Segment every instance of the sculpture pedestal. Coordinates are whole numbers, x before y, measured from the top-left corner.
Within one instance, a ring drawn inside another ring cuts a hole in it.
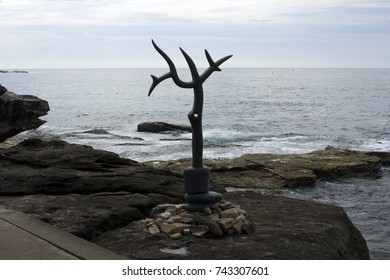
[[[222,194],[215,192],[210,191],[210,187],[209,182],[210,172],[209,168],[205,167],[198,168],[190,167],[184,171],[184,182],[186,194],[185,195],[185,200],[187,203],[187,207],[186,207],[188,211],[202,211],[208,207],[212,209],[216,207],[216,203],[222,200]]]

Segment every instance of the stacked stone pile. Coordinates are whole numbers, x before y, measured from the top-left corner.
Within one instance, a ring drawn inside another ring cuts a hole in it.
[[[188,212],[186,209],[186,204],[166,204],[158,205],[151,211],[151,218],[144,219],[145,228],[150,234],[154,235],[164,233],[174,240],[182,238],[182,236],[202,237],[207,235],[215,237],[221,237],[228,234],[248,234],[254,231],[253,225],[246,212],[238,205],[223,200],[215,209],[205,208],[204,212]]]

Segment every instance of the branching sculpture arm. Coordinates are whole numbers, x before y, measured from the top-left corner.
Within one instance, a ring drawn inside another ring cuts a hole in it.
[[[191,58],[184,50],[180,48],[180,49],[188,64],[192,75],[193,81],[189,82],[182,81],[179,77],[175,65],[165,52],[161,50],[152,39],[152,44],[157,51],[165,60],[169,66],[170,72],[158,77],[151,75],[153,81],[148,94],[149,96],[157,85],[166,79],[171,78],[177,86],[184,88],[194,88],[197,83],[202,83],[215,71],[220,71],[222,70],[218,67],[227,60],[233,56],[231,55],[222,58],[215,62],[213,60],[207,50],[205,50],[205,54],[209,64],[209,67],[199,76],[197,69],[195,64]]]
[[[232,55],[226,56],[222,58],[215,62],[213,60],[207,50],[205,50],[205,54],[210,66],[202,73],[200,77],[202,82],[202,83],[215,71],[221,71],[221,69],[219,67],[221,64],[227,60],[232,57]]]
[[[168,65],[170,70],[171,71],[167,73],[160,77],[155,77],[157,76],[152,75],[153,82],[149,91],[149,96],[157,85],[161,82],[165,80],[165,79],[172,78],[176,85],[183,88],[193,88],[194,86],[194,82],[185,82],[180,79],[177,72],[175,65],[165,52],[161,50],[153,40],[152,39],[152,43],[154,47],[160,55],[164,58]]]

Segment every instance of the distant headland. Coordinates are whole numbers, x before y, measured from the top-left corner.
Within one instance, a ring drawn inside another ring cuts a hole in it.
[[[0,70],[0,73],[30,73],[28,71],[22,70],[11,70],[13,71]]]

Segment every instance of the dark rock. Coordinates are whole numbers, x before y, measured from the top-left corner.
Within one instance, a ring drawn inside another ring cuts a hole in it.
[[[146,122],[138,125],[137,130],[139,132],[161,133],[168,132],[191,132],[192,130],[190,126],[178,125],[170,124],[163,122]]]
[[[6,141],[6,139],[26,130],[35,129],[46,122],[38,118],[45,115],[46,115],[49,110],[48,102],[31,95],[19,95],[8,91],[0,96],[0,142]]]
[[[379,172],[382,160],[378,156],[369,153],[328,147],[326,149],[306,154],[247,154],[238,158],[228,159],[204,160],[205,164],[211,169],[211,179],[212,183],[227,188],[266,188],[270,189],[291,188],[307,186],[313,186],[318,179],[327,178],[332,179],[345,178],[366,177],[375,178],[379,176]],[[183,173],[185,168],[191,165],[191,159],[183,159],[171,161],[161,162],[153,167],[160,169],[167,170],[179,174]]]
[[[7,89],[3,86],[0,84],[0,96],[7,92]]]
[[[183,199],[184,195],[183,179],[179,176],[173,174],[166,171],[153,169],[153,167],[143,165],[128,159],[121,158],[113,153],[101,150],[96,150],[88,146],[72,144],[60,140],[44,141],[37,138],[33,138],[24,141],[13,147],[5,149],[0,149],[0,176],[1,180],[0,195],[52,194],[60,195],[73,193],[82,194],[90,194],[100,192],[110,192],[125,191],[133,193],[156,193]]]
[[[0,203],[11,209],[27,213],[34,217],[80,237],[88,240],[101,234],[106,231],[125,226],[131,222],[141,219],[148,215],[151,208],[160,203],[175,202],[180,202],[179,199],[156,194],[133,194],[126,192],[122,192],[112,193],[108,192],[88,195],[69,194],[67,195],[45,195],[41,194],[16,197],[12,197],[0,196]]]
[[[268,196],[252,192],[241,192],[239,193],[226,193],[225,198],[234,203],[244,205],[253,222],[254,232],[249,234],[241,235],[235,234],[217,238],[206,238],[200,237],[193,241],[190,236],[183,235],[181,240],[172,240],[168,235],[152,235],[143,229],[139,221],[133,222],[122,228],[107,232],[94,239],[94,243],[132,259],[305,259],[369,259],[367,246],[360,232],[355,228],[342,208],[334,206],[276,196]],[[166,253],[162,248],[185,248],[186,254],[179,255]]]
[[[367,152],[367,154],[381,158],[381,161],[383,166],[387,166],[390,165],[390,152],[374,151],[372,152]]]

